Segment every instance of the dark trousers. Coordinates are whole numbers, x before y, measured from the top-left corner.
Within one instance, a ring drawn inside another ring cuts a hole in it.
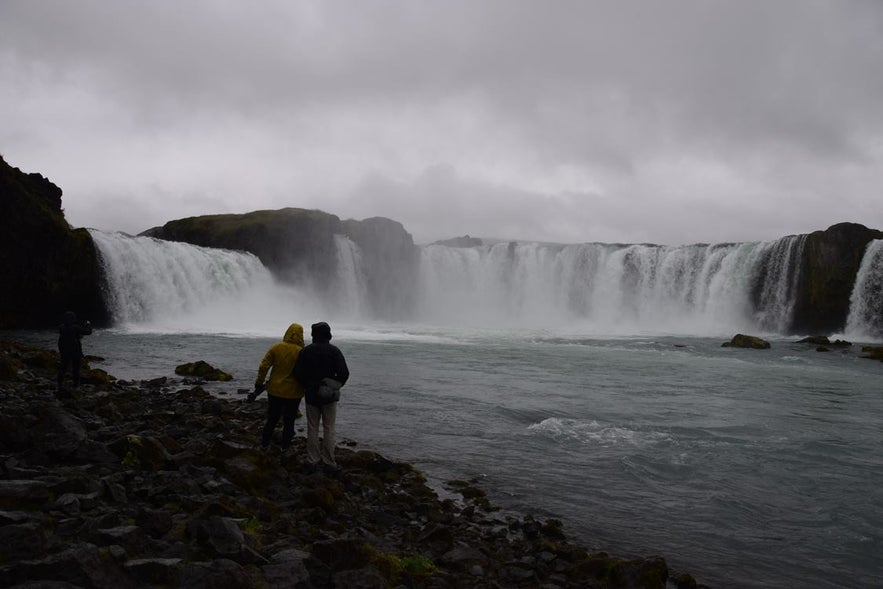
[[[80,370],[81,356],[76,354],[66,354],[62,353],[60,356],[60,360],[57,377],[57,389],[62,389],[64,377],[70,365],[73,379],[73,385],[75,388],[79,386],[80,376]]]
[[[300,399],[291,399],[283,398],[268,394],[268,407],[267,420],[263,430],[261,443],[264,447],[268,446],[272,438],[273,430],[281,417],[283,423],[282,436],[282,447],[287,449],[291,445],[294,435],[294,424],[300,403]]]

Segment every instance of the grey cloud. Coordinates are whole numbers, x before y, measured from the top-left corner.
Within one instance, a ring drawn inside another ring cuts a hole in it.
[[[883,224],[880,211],[867,201],[881,183],[883,119],[883,3],[802,0],[725,2],[699,0],[536,3],[523,0],[424,2],[267,1],[256,5],[230,1],[154,2],[85,0],[81,2],[5,0],[0,7],[0,144],[9,159],[19,153],[63,184],[78,220],[101,208],[85,204],[110,185],[120,194],[149,195],[157,183],[171,218],[191,208],[182,195],[208,191],[219,209],[236,210],[273,206],[317,206],[345,216],[408,216],[416,234],[441,237],[464,233],[557,240],[605,239],[670,241],[688,230],[711,235],[738,211],[780,210],[779,220],[746,218],[743,232],[761,228],[775,234],[812,222],[837,222],[839,214],[863,214],[867,224]],[[837,208],[814,195],[823,188],[850,205]],[[727,170],[707,179],[681,162]]]

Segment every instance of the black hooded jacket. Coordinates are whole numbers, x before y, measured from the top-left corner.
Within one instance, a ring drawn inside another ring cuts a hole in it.
[[[315,341],[304,348],[299,354],[293,369],[293,373],[298,382],[303,386],[307,403],[313,405],[320,405],[315,398],[315,394],[322,379],[327,377],[338,381],[342,385],[349,379],[349,371],[342,352],[328,341],[319,341]]]

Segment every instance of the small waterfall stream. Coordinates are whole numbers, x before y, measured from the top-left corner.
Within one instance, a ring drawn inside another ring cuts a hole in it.
[[[863,260],[856,278],[850,301],[850,311],[847,321],[846,332],[862,338],[883,338],[883,281],[883,240],[874,240],[868,244]]]

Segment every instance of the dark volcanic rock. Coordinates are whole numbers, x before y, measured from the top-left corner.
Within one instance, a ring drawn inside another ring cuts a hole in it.
[[[362,261],[370,307],[377,316],[384,319],[400,319],[412,311],[414,304],[415,282],[419,260],[419,250],[414,244],[412,237],[399,222],[380,217],[375,217],[363,220],[345,220],[342,224],[347,236],[358,245],[362,253]]]
[[[228,381],[232,380],[232,375],[214,367],[205,361],[201,360],[193,363],[187,363],[176,366],[175,373],[184,376],[192,376],[206,380],[215,381]]]
[[[483,245],[483,239],[470,237],[468,234],[463,236],[444,240],[440,240],[433,242],[433,245],[441,245],[451,247],[458,247],[462,248],[475,247]]]
[[[843,331],[849,310],[850,298],[858,270],[869,242],[875,239],[883,239],[883,232],[853,223],[841,223],[830,227],[826,230],[813,232],[807,236],[801,262],[791,331],[795,333],[827,333]]]
[[[11,166],[0,156],[0,271],[4,284],[0,291],[0,328],[25,328],[50,327],[60,323],[62,314],[69,309],[98,325],[105,324],[109,318],[101,295],[99,262],[91,236],[85,229],[72,230],[65,220],[61,206],[62,190],[40,174],[27,174]]]
[[[761,338],[754,336],[738,334],[733,337],[731,341],[722,344],[722,347],[732,347],[756,349],[768,349],[771,347],[769,343]]]
[[[168,221],[165,225],[145,231],[142,235],[203,246],[245,251],[253,253],[276,275],[291,282],[297,282],[303,276],[317,276],[336,265],[334,235],[343,233],[339,217],[321,211],[292,208],[278,210],[264,210],[241,214],[208,215]]]

